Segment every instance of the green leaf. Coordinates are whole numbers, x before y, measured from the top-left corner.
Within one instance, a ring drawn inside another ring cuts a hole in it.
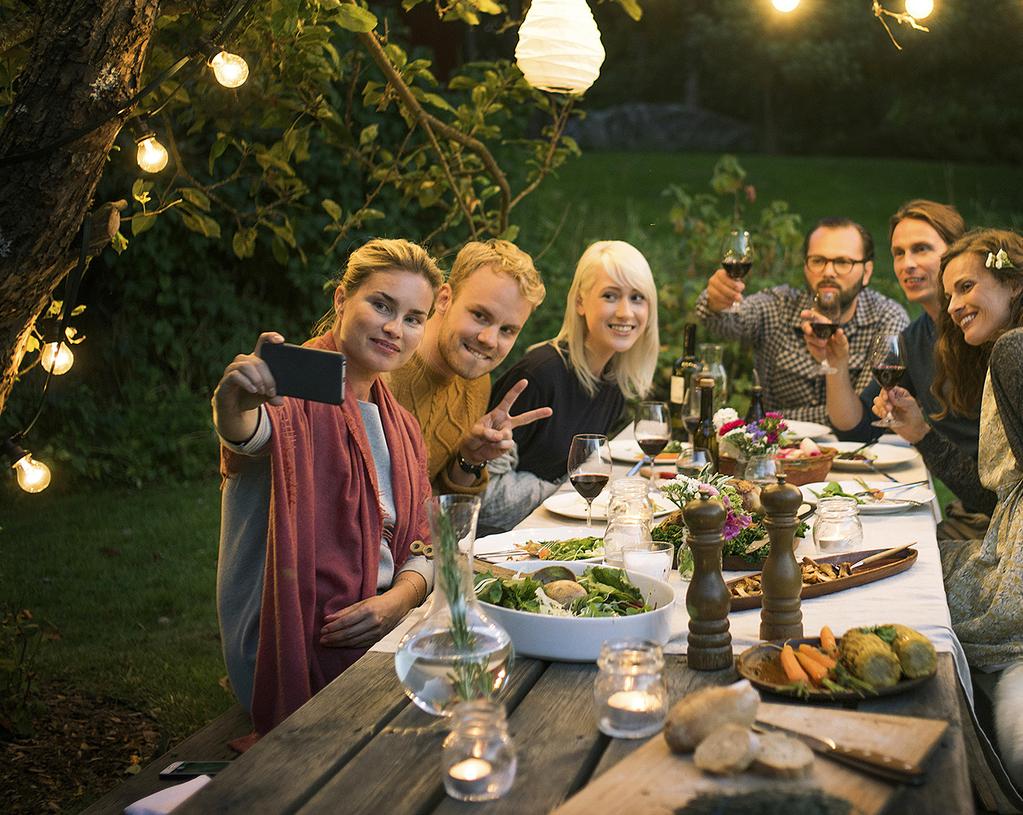
[[[132,232],[133,236],[137,236],[150,229],[155,223],[158,216],[140,213],[136,213],[131,220]]]
[[[251,257],[254,255],[257,232],[256,228],[239,229],[232,238],[232,247],[234,252],[239,259]]]
[[[82,304],[84,305],[79,305],[72,309],[71,314],[72,317],[77,316],[84,312],[86,309],[86,305]]]
[[[272,254],[276,261],[283,266],[288,264],[288,253],[287,248],[283,240],[276,236],[271,241]]]
[[[208,212],[210,211],[210,201],[207,195],[202,191],[196,188],[186,187],[182,187],[179,191],[185,200],[202,210]]]
[[[203,215],[197,216],[202,220],[205,234],[211,238],[221,238],[221,229],[219,223],[211,217]]]
[[[445,99],[437,94],[433,93],[423,93],[421,97],[423,101],[427,102],[438,108],[454,113],[456,112],[452,105]]]
[[[498,236],[499,238],[510,242],[514,242],[518,236],[520,229],[519,225],[512,224],[502,233]]]
[[[153,182],[139,178],[132,184],[132,198],[142,204],[148,203],[150,199],[148,192],[153,188]]]
[[[347,30],[359,33],[365,33],[374,29],[378,22],[376,16],[369,11],[358,6],[348,4],[344,4],[336,11],[334,19],[337,24]]]
[[[642,17],[642,9],[639,4],[638,0],[618,0],[619,3],[628,15],[635,21],[640,21]]]
[[[128,240],[119,231],[111,238],[111,245],[117,254],[121,254],[128,246]]]
[[[229,143],[229,137],[224,134],[220,134],[217,139],[212,145],[210,149],[208,162],[209,168],[209,174],[213,174],[214,165],[216,161],[226,150]]]
[[[364,147],[372,143],[378,138],[379,126],[375,123],[367,126],[361,131],[359,140],[360,146]]]
[[[31,353],[37,351],[40,347],[39,341],[34,335],[30,334],[27,338],[25,344],[25,353]]]
[[[296,241],[291,224],[287,220],[282,224],[276,224],[272,223],[269,225],[274,234],[292,248],[296,247]]]
[[[334,222],[340,221],[342,213],[342,209],[341,206],[331,199],[324,199],[321,203],[322,206]]]
[[[481,12],[495,15],[503,12],[503,8],[497,3],[492,0],[472,0],[472,4]],[[622,0],[622,2],[635,2],[635,0]],[[639,19],[638,17],[633,19]]]

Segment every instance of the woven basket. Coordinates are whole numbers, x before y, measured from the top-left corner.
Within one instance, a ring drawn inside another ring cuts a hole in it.
[[[782,459],[783,469],[787,483],[799,486],[825,480],[831,468],[832,461],[839,452],[837,448],[820,446],[821,454],[816,456]],[[737,463],[734,458],[723,455],[719,457],[718,472],[724,475],[734,475]]]

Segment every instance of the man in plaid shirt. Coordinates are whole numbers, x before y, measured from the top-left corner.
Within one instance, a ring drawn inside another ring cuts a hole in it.
[[[891,299],[866,288],[873,272],[874,241],[866,228],[846,218],[823,218],[807,233],[803,247],[806,288],[801,290],[785,284],[743,298],[744,281],[731,279],[722,268],[715,271],[697,301],[696,312],[702,323],[715,335],[754,345],[754,363],[763,387],[764,404],[767,410],[779,410],[789,419],[828,423],[824,382],[819,363],[810,353],[806,343],[815,293],[826,288],[838,290],[842,307],[840,322],[850,345],[849,376],[857,394],[870,382],[872,374],[867,357],[873,336],[880,332],[900,333],[910,322],[903,307]]]

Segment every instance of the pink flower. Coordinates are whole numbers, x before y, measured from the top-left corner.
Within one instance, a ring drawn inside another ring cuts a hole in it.
[[[769,411],[765,413],[765,418],[770,419],[779,419],[783,418],[783,414],[781,412],[773,411]]]

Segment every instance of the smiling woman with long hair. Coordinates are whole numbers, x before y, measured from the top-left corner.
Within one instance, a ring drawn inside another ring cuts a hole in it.
[[[972,667],[991,674],[1011,668],[1016,680],[999,686],[994,714],[1002,751],[1018,784],[1023,782],[1023,683],[1018,681],[1023,667],[1023,237],[1005,230],[981,229],[970,232],[951,246],[942,259],[941,282],[947,307],[940,317],[933,391],[943,409],[965,414],[980,409],[979,475],[983,484],[997,493],[998,501],[984,540],[941,542],[942,569],[953,626]],[[875,401],[875,414],[885,409]],[[977,687],[992,684],[982,678]]]
[[[345,402],[340,406],[278,396],[273,377],[258,351],[263,344],[284,342],[280,333],[262,333],[254,353],[239,355],[227,366],[213,397],[214,423],[222,443],[223,500],[218,581],[218,608],[225,659],[233,690],[243,706],[251,712],[256,731],[265,734],[362,655],[428,593],[433,569],[421,558],[409,558],[411,542],[428,534],[423,502],[430,495],[425,448],[417,422],[392,396],[379,375],[402,366],[419,344],[442,277],[435,263],[423,249],[409,241],[377,239],[354,251],[334,291],[333,304],[322,333],[305,344],[313,348],[344,353],[347,365]]]
[[[490,464],[490,477],[480,517],[480,527],[487,531],[512,528],[564,481],[572,436],[581,433],[607,434],[620,418],[626,399],[643,398],[651,388],[659,347],[656,286],[648,262],[639,250],[623,241],[598,241],[587,248],[580,258],[568,293],[562,326],[556,337],[535,346],[494,385],[490,406],[499,402],[513,385],[525,378],[529,384],[514,405],[521,411],[550,406],[554,415],[514,430],[515,450]]]

